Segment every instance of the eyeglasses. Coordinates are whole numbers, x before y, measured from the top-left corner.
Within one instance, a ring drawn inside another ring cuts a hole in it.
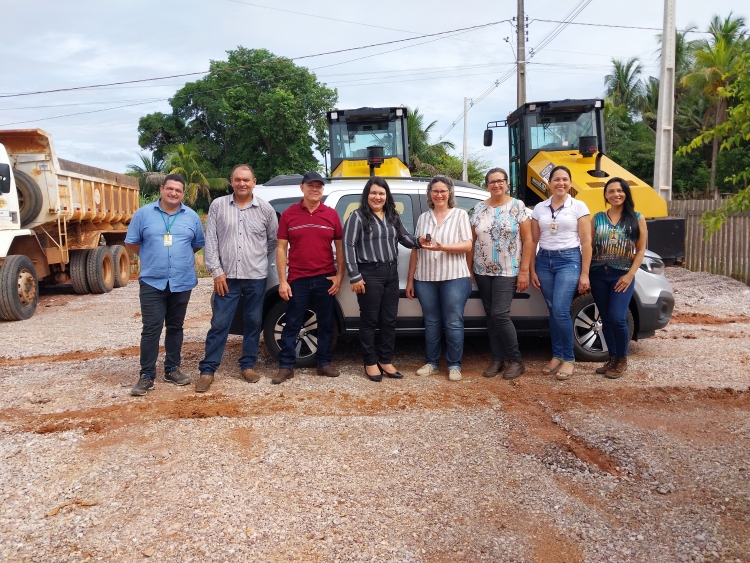
[[[444,196],[450,193],[449,191],[443,190],[431,190],[431,193],[434,194]]]
[[[507,179],[502,179],[500,180],[495,180],[488,182],[488,186],[496,185],[500,185],[506,183],[507,183]]]

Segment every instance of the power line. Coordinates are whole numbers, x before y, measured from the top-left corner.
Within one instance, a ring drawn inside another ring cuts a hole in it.
[[[563,19],[563,21],[558,23],[540,42],[537,48],[530,48],[529,59],[531,59],[534,55],[545,47],[559,35],[570,23],[579,14],[590,4],[592,0],[581,0]]]
[[[555,23],[566,23],[569,25],[574,25],[589,26],[611,28],[631,29],[642,30],[657,31],[662,32],[664,28],[658,27],[631,26],[610,24],[603,24],[579,22],[566,22],[562,21],[536,18],[530,21],[531,24],[536,21],[540,22]],[[710,34],[710,32],[690,29],[677,31],[681,33],[691,33]]]
[[[457,29],[390,41],[308,55],[288,58],[279,58],[251,65],[245,65],[219,69],[219,71],[230,71],[279,62],[285,62],[305,59],[359,50],[417,40],[425,38],[471,31],[497,25],[509,20],[503,20],[498,22],[491,22]],[[101,84],[22,93],[6,94],[0,95],[0,98],[7,98],[79,90],[138,83],[211,73],[212,70],[166,76]]]
[[[411,34],[417,35],[420,33],[412,31],[376,25],[369,22],[360,22],[336,18],[286,9],[259,4],[237,0],[226,0],[234,3],[287,13],[336,22],[340,23],[344,23],[366,27],[372,29],[372,28]],[[477,42],[475,43],[486,44],[482,42]],[[459,40],[463,41],[467,40]],[[468,41],[472,42],[476,41]]]

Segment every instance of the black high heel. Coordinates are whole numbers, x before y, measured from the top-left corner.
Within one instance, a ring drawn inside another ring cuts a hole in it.
[[[382,375],[383,374],[387,376],[385,377],[396,379],[400,379],[404,377],[403,374],[398,371],[391,373],[387,372],[378,361],[377,365],[380,370]]]
[[[382,380],[382,376],[384,372],[380,366],[376,364],[379,370],[380,370],[380,374],[376,375],[371,375],[367,373],[367,366],[365,363],[364,372],[365,374],[368,379],[374,382],[381,382]]]

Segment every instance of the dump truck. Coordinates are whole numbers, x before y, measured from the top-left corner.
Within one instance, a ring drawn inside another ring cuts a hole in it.
[[[127,284],[130,277],[130,257],[123,244],[128,224],[139,205],[139,190],[137,178],[62,159],[56,155],[50,134],[40,129],[0,131],[0,319],[11,321],[30,319],[36,310],[40,285],[71,284],[76,294],[105,293]]]
[[[530,206],[547,199],[551,194],[548,184],[549,175],[554,166],[563,165],[571,170],[572,178],[571,195],[587,204],[592,214],[606,209],[602,191],[609,177],[621,177],[630,185],[636,209],[646,217],[648,228],[648,249],[658,254],[668,266],[684,260],[685,222],[683,218],[669,217],[667,204],[651,186],[606,156],[603,107],[605,103],[600,99],[574,99],[570,100],[525,103],[510,114],[506,120],[489,122],[484,134],[484,146],[492,146],[493,128],[508,127],[509,173],[512,194]]]

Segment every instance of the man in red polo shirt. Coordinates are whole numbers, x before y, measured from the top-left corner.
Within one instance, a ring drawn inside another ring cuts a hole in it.
[[[280,338],[279,371],[272,383],[279,384],[294,376],[293,368],[296,360],[296,345],[309,300],[313,298],[317,319],[318,348],[316,353],[317,373],[323,376],[336,377],[341,373],[331,367],[335,297],[341,285],[345,270],[344,254],[342,248],[342,227],[337,211],[322,204],[324,184],[329,182],[316,172],[307,172],[304,176],[300,187],[303,194],[302,201],[289,207],[281,216],[279,223],[276,261],[279,279],[279,295],[288,302],[285,325]],[[332,241],[336,248],[336,264],[333,257]]]

